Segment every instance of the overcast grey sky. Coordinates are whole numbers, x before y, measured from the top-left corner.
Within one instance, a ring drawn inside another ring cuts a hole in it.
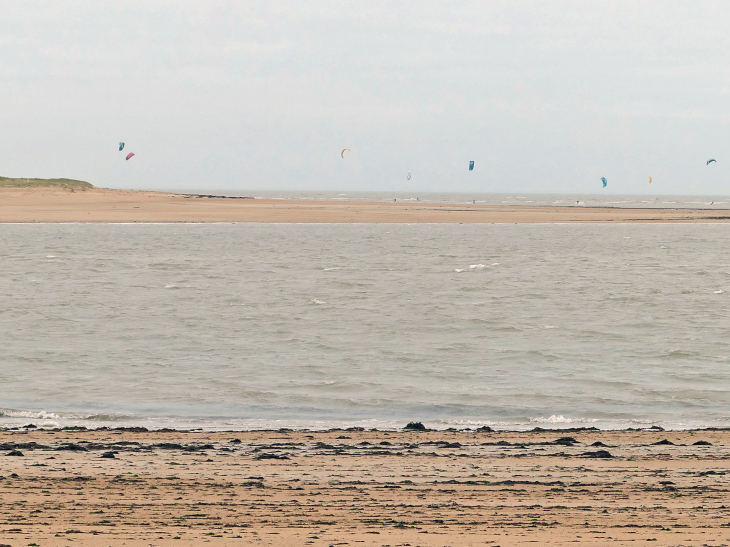
[[[105,187],[172,189],[285,190],[600,192],[600,176],[609,178],[609,192],[730,194],[730,2],[643,1],[517,1],[443,2],[329,1],[287,2],[269,1],[4,1],[0,18],[1,176],[75,177]],[[121,139],[136,156],[127,163],[116,147]],[[353,151],[344,161],[339,154],[345,146]],[[476,160],[476,171],[468,172],[468,160]]]

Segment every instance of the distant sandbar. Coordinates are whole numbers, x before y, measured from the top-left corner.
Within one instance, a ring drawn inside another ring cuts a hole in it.
[[[103,223],[244,222],[271,223],[555,223],[653,223],[730,222],[730,210],[718,209],[626,208],[565,206],[547,206],[417,203],[339,201],[310,201],[259,199],[226,196],[92,188],[80,191],[71,187],[0,188],[0,223],[54,223],[77,222]]]

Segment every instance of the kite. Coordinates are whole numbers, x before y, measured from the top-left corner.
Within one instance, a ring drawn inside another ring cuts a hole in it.
[[[345,151],[349,151],[351,150],[346,148],[341,151],[341,156],[344,160],[344,155]]]
[[[653,183],[652,182],[652,178],[653,177],[649,176],[649,184]]]
[[[474,161],[470,161],[469,166],[469,170],[472,171],[473,171],[474,167]]]
[[[411,178],[411,173],[409,172],[407,172],[407,180],[410,180]]]
[[[603,184],[604,189],[607,185],[607,179],[604,177],[602,177],[601,180]]]
[[[712,162],[716,162],[716,160],[714,158],[710,158],[712,159],[707,160],[706,165],[708,165]]]
[[[135,154],[131,152],[127,154],[126,159],[127,160],[128,160],[135,155]]]
[[[119,151],[122,151],[124,147],[125,143],[124,142],[120,142],[119,145]]]

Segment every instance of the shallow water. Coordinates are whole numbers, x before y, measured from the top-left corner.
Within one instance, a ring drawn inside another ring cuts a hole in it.
[[[222,429],[267,427],[398,426],[415,419],[438,428],[486,425],[503,428],[595,426],[609,428],[657,424],[674,428],[730,425],[730,321],[727,314],[730,291],[730,225],[277,225],[269,224],[27,225],[0,225],[0,425],[130,425]]]
[[[406,191],[396,192],[350,192],[346,193],[329,191],[313,192],[256,191],[208,190],[200,190],[201,194],[216,195],[243,196],[271,199],[314,201],[318,200],[379,202],[392,201],[456,204],[499,205],[604,207],[615,208],[656,208],[679,209],[730,209],[730,196],[698,196],[662,195],[658,192],[650,194],[651,186],[645,195],[623,195],[607,193],[566,194],[474,193],[447,193]],[[191,192],[187,190],[180,193]]]

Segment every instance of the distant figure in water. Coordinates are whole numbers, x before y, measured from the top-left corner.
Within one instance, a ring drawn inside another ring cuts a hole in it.
[[[473,200],[473,204],[475,204],[475,200]]]
[[[393,201],[396,202],[396,201],[395,197]]]

